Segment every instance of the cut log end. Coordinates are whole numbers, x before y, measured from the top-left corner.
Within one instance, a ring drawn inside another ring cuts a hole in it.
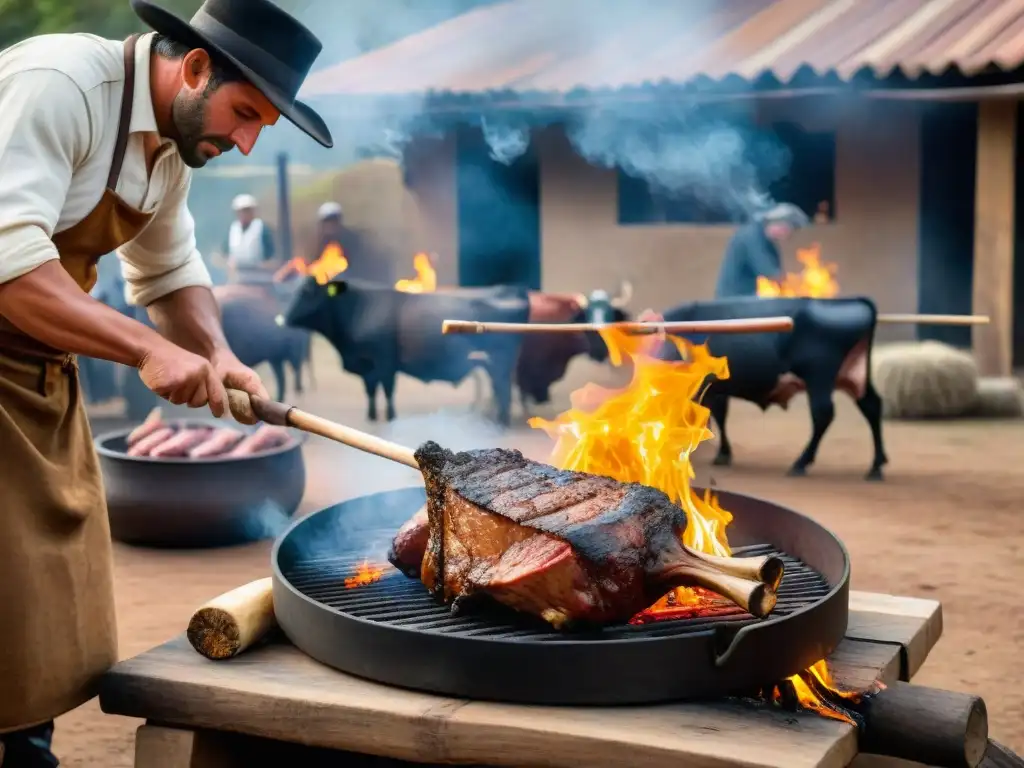
[[[861,740],[861,751],[910,760],[941,768],[976,768],[982,764],[988,744],[988,717],[984,700],[977,696],[896,682],[864,701],[865,728]]]
[[[231,658],[262,640],[276,624],[273,607],[272,580],[268,577],[239,587],[212,600],[197,609],[190,620],[186,635],[193,648],[204,657],[215,660]]]
[[[964,765],[975,767],[980,765],[985,756],[988,745],[988,724],[987,709],[983,699],[975,698],[971,704],[965,730]]]
[[[242,650],[241,639],[241,630],[235,618],[230,612],[217,607],[207,606],[196,611],[189,623],[186,634],[188,640],[195,650],[207,658],[217,660],[227,659],[236,655]]]

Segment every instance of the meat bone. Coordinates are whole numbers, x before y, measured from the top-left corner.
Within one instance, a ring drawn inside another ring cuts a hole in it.
[[[732,601],[756,617],[763,618],[773,610],[776,602],[776,590],[782,578],[784,567],[782,560],[772,555],[748,558],[717,557],[699,552],[680,544],[679,559],[664,569],[661,576],[668,592],[673,586],[699,586],[713,591]],[[289,405],[251,396],[244,392],[228,389],[228,395],[232,416],[241,423],[251,425],[261,421],[268,424],[298,429],[419,470],[419,466],[412,449],[306,412]]]

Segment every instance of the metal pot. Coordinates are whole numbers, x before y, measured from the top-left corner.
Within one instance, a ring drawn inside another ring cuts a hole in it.
[[[133,457],[126,455],[130,427],[101,435],[94,440],[104,480],[112,537],[129,544],[160,547],[205,547],[224,546],[275,537],[286,527],[302,499],[305,487],[305,468],[301,448],[304,439],[301,435],[286,445],[254,456],[204,459]],[[175,424],[188,427],[224,425],[214,420],[175,420]]]

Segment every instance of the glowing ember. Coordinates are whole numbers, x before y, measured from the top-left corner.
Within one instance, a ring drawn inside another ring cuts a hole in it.
[[[822,264],[820,260],[820,245],[816,243],[807,248],[798,249],[796,258],[804,266],[800,274],[788,273],[781,283],[763,276],[757,277],[757,296],[762,297],[798,297],[831,298],[839,294],[839,286],[834,276],[838,266],[830,263]]]
[[[308,264],[302,259],[298,257],[293,258],[276,272],[273,278],[275,282],[281,282],[294,273],[307,276],[314,276],[318,284],[325,285],[337,275],[347,270],[348,262],[341,247],[336,243],[330,243],[323,250],[318,259]]]
[[[347,589],[368,585],[376,582],[380,580],[384,572],[384,568],[369,565],[368,561],[364,560],[357,568],[354,576],[345,578],[344,584]]]
[[[395,289],[402,292],[413,293],[427,293],[436,291],[437,285],[437,275],[430,258],[425,252],[415,254],[413,261],[413,267],[416,273],[416,277],[412,279],[400,279],[395,284]]]
[[[713,437],[708,426],[711,411],[699,403],[709,374],[723,380],[729,376],[726,359],[712,357],[705,346],[694,346],[679,338],[669,337],[684,359],[680,361],[664,361],[653,356],[653,345],[661,343],[657,336],[631,335],[613,327],[599,331],[608,348],[610,362],[617,367],[628,359],[634,364],[631,383],[621,390],[610,390],[590,384],[572,394],[572,408],[552,421],[536,418],[530,419],[529,426],[544,429],[556,442],[550,461],[560,468],[607,476],[623,482],[638,482],[661,490],[687,512],[688,522],[683,541],[689,546],[705,553],[723,556],[732,554],[725,533],[733,515],[720,507],[716,496],[709,491],[699,497],[690,485],[695,474],[689,457],[700,443]],[[665,613],[676,619],[681,609],[705,607],[719,598],[704,590],[680,588],[644,612],[635,621],[651,620],[651,614]]]

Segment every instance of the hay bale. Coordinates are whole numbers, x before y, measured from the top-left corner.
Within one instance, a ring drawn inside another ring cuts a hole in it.
[[[971,354],[938,342],[927,341],[888,344],[875,347],[872,356],[872,374],[875,386],[883,401],[883,413],[886,418],[895,419],[952,418],[970,414],[977,404],[979,374],[975,360]]]
[[[1024,388],[1018,378],[983,378],[978,382],[977,399],[971,415],[981,418],[1005,418],[1009,419],[1024,417]]]

